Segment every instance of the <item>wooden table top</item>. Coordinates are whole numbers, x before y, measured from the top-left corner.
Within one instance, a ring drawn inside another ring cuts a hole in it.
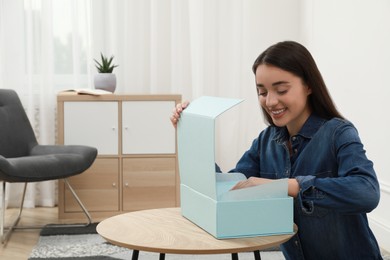
[[[246,238],[217,239],[181,215],[180,208],[166,208],[162,209],[157,209],[137,211],[123,214],[108,218],[99,223],[97,227],[97,232],[104,238],[113,244],[135,250],[162,253],[185,254],[217,254],[247,252],[258,250],[262,250],[276,246],[290,239],[295,234],[283,235],[262,236]],[[294,227],[294,234],[297,230],[296,225]]]

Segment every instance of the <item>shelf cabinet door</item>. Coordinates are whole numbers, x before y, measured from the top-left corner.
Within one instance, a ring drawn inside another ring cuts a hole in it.
[[[98,158],[88,170],[79,175],[69,178],[69,182],[87,209],[91,212],[119,211],[119,158]],[[65,197],[64,195],[65,203],[65,213],[74,212],[81,212],[80,206],[77,203],[67,186],[65,186]]]
[[[117,155],[119,150],[118,145],[118,102],[100,102],[96,101],[90,102],[84,101],[86,102],[64,102],[64,144],[89,145],[87,146],[97,147],[99,155]]]
[[[130,211],[155,208],[170,207],[176,207],[176,168],[175,158],[123,158],[123,210]]]
[[[122,154],[173,154],[176,152],[175,145],[175,130],[170,122],[169,117],[175,105],[175,101],[127,101],[122,103],[122,129]]]

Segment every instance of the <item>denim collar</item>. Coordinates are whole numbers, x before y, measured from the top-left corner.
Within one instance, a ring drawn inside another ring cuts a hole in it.
[[[311,139],[318,130],[326,121],[326,120],[320,117],[313,113],[312,113],[306,121],[300,130],[297,135],[301,136],[305,138]],[[282,143],[287,140],[290,137],[288,131],[286,127],[275,127],[275,136],[274,140],[278,142],[278,143]]]

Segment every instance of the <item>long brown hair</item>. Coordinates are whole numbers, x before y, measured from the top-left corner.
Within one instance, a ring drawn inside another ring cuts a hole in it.
[[[313,112],[319,116],[328,120],[335,117],[344,118],[337,109],[330,95],[320,72],[310,52],[302,45],[293,41],[283,41],[271,46],[258,56],[252,67],[253,72],[256,74],[257,67],[262,64],[272,65],[300,77],[305,85],[311,88],[312,92],[307,98]],[[265,117],[270,125],[274,125],[271,118],[266,111],[262,108]]]

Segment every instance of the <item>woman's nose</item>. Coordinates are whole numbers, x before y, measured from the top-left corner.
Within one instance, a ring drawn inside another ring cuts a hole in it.
[[[267,107],[271,107],[275,106],[278,102],[278,101],[277,97],[273,94],[272,93],[268,93],[266,97],[266,105]]]

